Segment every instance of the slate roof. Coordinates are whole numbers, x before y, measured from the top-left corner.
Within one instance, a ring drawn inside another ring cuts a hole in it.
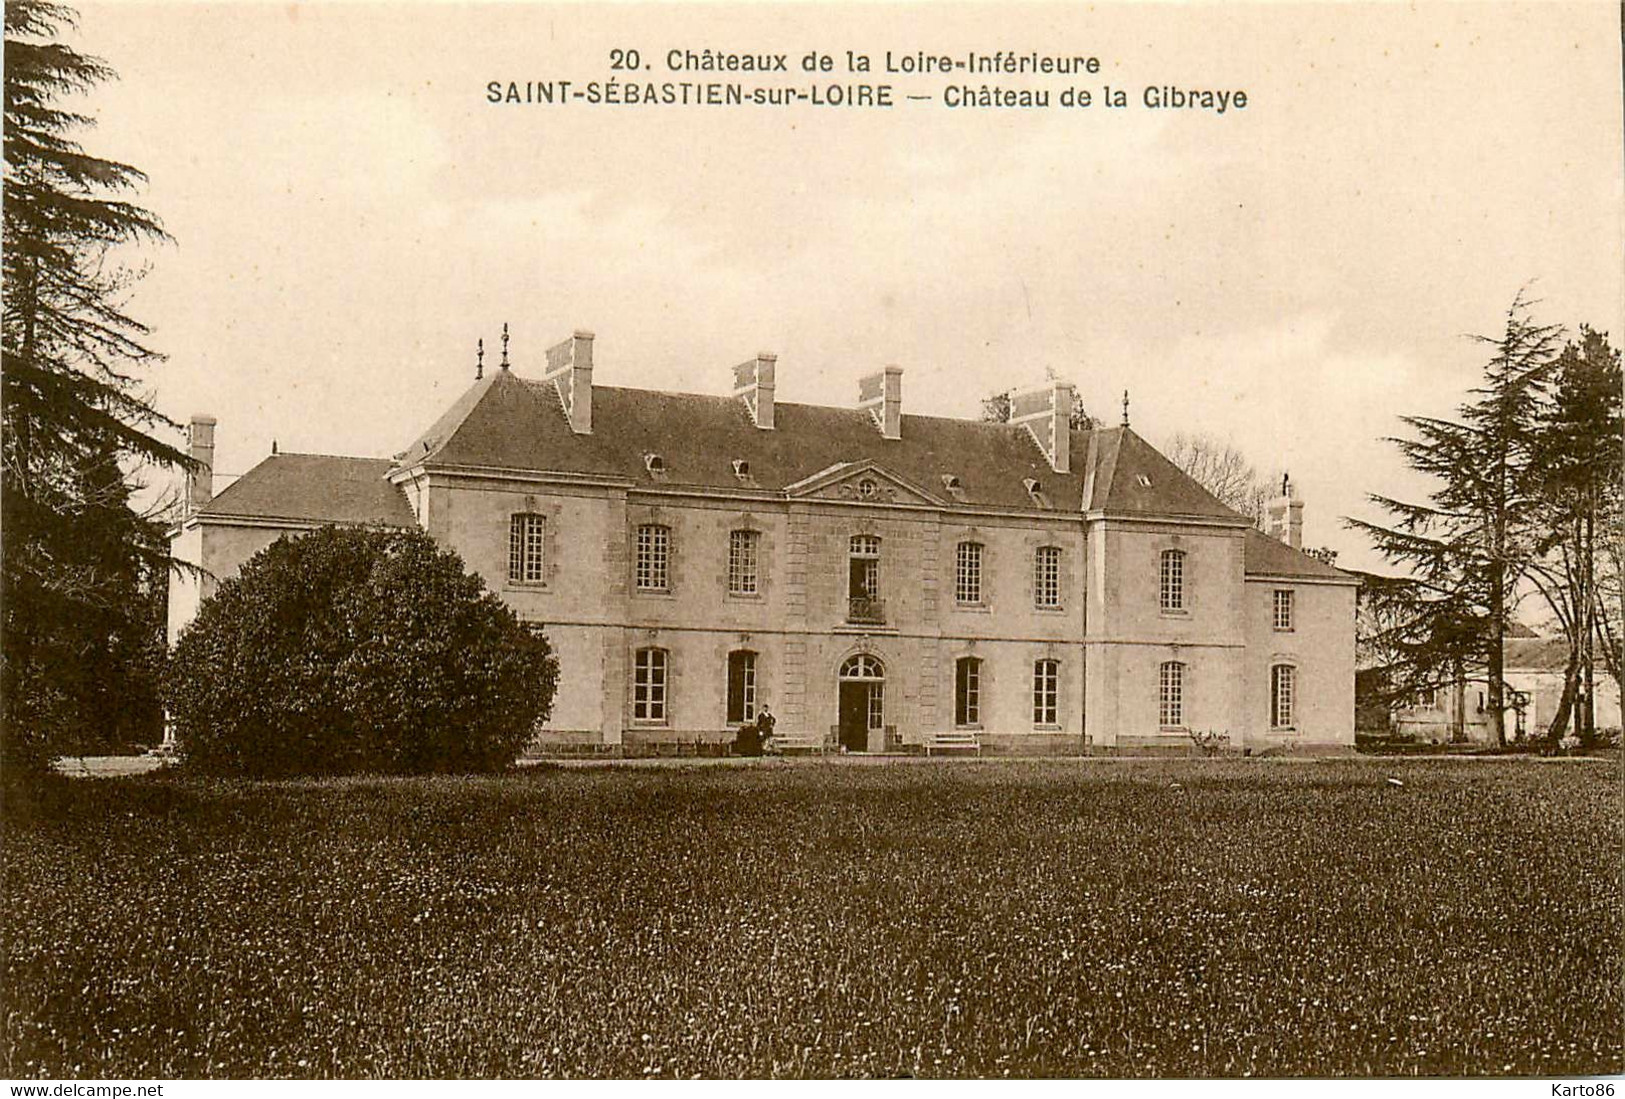
[[[386,479],[393,463],[382,459],[284,453],[267,457],[197,511],[203,516],[286,519],[324,523],[376,523],[404,526],[415,525],[415,516],[403,491]]]
[[[424,463],[603,475],[643,484],[733,490],[743,487],[731,464],[738,458],[747,462],[754,487],[776,492],[844,463],[872,460],[942,500],[1039,511],[1023,482],[1036,479],[1053,510],[1079,512],[1086,486],[1092,494],[1087,509],[1121,513],[1193,516],[1237,521],[1241,519],[1126,427],[1071,432],[1071,473],[1055,474],[1025,426],[903,414],[899,440],[883,439],[869,411],[783,402],[776,403],[774,431],[756,429],[743,402],[733,398],[594,385],[592,434],[573,434],[553,385],[499,371],[476,384],[398,458],[398,469]],[[666,471],[658,481],[646,470],[645,454],[660,454]],[[943,475],[959,478],[959,494],[946,492]],[[1087,476],[1092,458],[1096,476]]]
[[[1353,583],[1357,579],[1348,572],[1329,565],[1266,534],[1255,529],[1250,529],[1246,532],[1244,573],[1251,574],[1345,580]]]
[[[1503,666],[1506,671],[1562,672],[1566,669],[1570,653],[1567,639],[1562,637],[1528,637],[1506,636],[1503,640]]]

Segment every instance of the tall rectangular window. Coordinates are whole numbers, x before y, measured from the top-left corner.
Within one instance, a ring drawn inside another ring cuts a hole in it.
[[[659,525],[647,524],[639,526],[637,533],[636,560],[636,587],[640,590],[669,590],[668,566],[669,558],[669,528]]]
[[[1057,547],[1039,547],[1035,554],[1034,577],[1034,588],[1035,606],[1043,608],[1052,608],[1061,606],[1060,581],[1060,566],[1061,550]]]
[[[638,649],[635,654],[634,675],[633,717],[635,721],[660,722],[666,721],[667,707],[667,683],[668,655],[665,650],[657,648]]]
[[[955,698],[955,725],[966,726],[979,724],[980,684],[980,672],[981,662],[977,657],[960,658],[956,663]]]
[[[1162,611],[1181,611],[1185,608],[1184,595],[1184,552],[1179,550],[1166,550],[1161,553],[1159,584],[1159,604]]]
[[[1058,725],[1058,661],[1045,659],[1035,662],[1033,678],[1033,725],[1049,726]]]
[[[1295,695],[1295,668],[1290,665],[1274,665],[1271,670],[1271,726],[1278,729],[1291,727],[1294,723]]]
[[[982,558],[983,546],[975,542],[963,542],[958,544],[956,558],[955,587],[956,601],[963,604],[980,604],[982,599]]]
[[[883,708],[883,692],[884,684],[880,682],[872,682],[868,684],[867,713],[867,729],[874,730],[883,728],[884,721]]]
[[[731,595],[753,595],[758,593],[758,552],[759,532],[748,530],[735,530],[730,533],[728,568],[728,589]]]
[[[1278,631],[1292,631],[1294,627],[1293,616],[1294,612],[1293,599],[1293,591],[1289,589],[1278,589],[1273,592],[1273,617],[1274,629]]]
[[[1159,726],[1166,728],[1179,728],[1184,726],[1183,702],[1184,698],[1184,664],[1177,662],[1166,662],[1160,665],[1159,678]]]
[[[755,720],[756,715],[757,682],[756,677],[756,653],[748,651],[737,651],[729,654],[728,661],[727,708],[727,720],[730,724]]]
[[[849,541],[849,598],[877,599],[879,595],[879,574],[880,540],[876,535],[853,535]]]
[[[510,534],[508,580],[518,583],[539,583],[545,580],[544,562],[545,540],[545,517],[537,514],[516,514],[511,517]]]

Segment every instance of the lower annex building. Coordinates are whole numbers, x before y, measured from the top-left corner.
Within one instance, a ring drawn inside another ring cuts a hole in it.
[[[945,733],[972,734],[985,751],[1060,753],[1190,747],[1191,733],[1227,734],[1232,750],[1354,743],[1354,577],[1300,552],[1303,503],[1287,494],[1270,505],[1272,538],[1224,506],[1128,427],[1071,429],[1072,386],[1060,382],[1014,396],[1008,424],[903,414],[899,367],[862,377],[852,409],[776,402],[776,357],[763,353],[733,369],[731,398],[595,385],[592,334],[580,331],[548,351],[541,377],[522,378],[505,364],[478,379],[423,435],[392,460],[273,453],[215,497],[211,491],[215,421],[195,417],[189,444],[202,469],[187,479],[187,514],[171,534],[174,557],[203,566],[207,579],[173,574],[168,616],[171,643],[215,585],[275,539],[329,523],[417,524],[458,554],[525,619],[543,625],[560,661],[560,689],[536,747],[638,753],[725,739],[768,704],[788,740],[857,752],[912,750]]]

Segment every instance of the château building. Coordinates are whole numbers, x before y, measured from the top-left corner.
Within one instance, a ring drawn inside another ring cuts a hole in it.
[[[274,539],[329,523],[417,524],[459,555],[526,620],[542,624],[560,660],[559,693],[537,746],[640,753],[721,740],[769,704],[787,740],[856,752],[919,750],[942,736],[993,751],[1055,753],[1189,748],[1192,734],[1227,734],[1232,750],[1354,743],[1354,578],[1301,552],[1302,502],[1287,494],[1270,506],[1272,538],[1215,499],[1128,427],[1072,429],[1072,387],[1060,382],[1014,396],[1007,424],[904,414],[901,369],[891,366],[858,380],[855,405],[844,408],[778,402],[775,357],[764,353],[734,368],[730,398],[605,386],[594,382],[594,336],[581,331],[549,350],[539,376],[522,377],[505,364],[478,378],[433,425],[392,460],[273,453],[215,497],[210,491],[215,421],[194,419],[189,444],[202,469],[188,480],[186,516],[173,533],[174,556],[202,565],[208,579],[176,573],[169,598],[171,641],[215,585]]]

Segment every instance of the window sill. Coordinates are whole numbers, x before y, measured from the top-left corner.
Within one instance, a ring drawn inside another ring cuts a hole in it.
[[[1285,627],[1275,626],[1273,632],[1280,634],[1290,634],[1295,632],[1294,627]]]
[[[658,598],[673,598],[673,591],[669,588],[634,588],[632,593],[636,596],[642,596]]]
[[[1297,726],[1293,725],[1287,726],[1272,726],[1269,731],[1276,734],[1289,734],[1298,732]]]
[[[1060,614],[1064,613],[1066,608],[1063,606],[1034,605],[1033,609],[1036,613],[1047,614]]]
[[[1158,730],[1160,734],[1175,735],[1189,735],[1190,730],[1189,727],[1181,725],[1174,726],[1166,725],[1161,725]]]
[[[633,728],[648,729],[662,729],[671,727],[669,721],[665,719],[643,719],[633,718],[632,723]]]
[[[504,590],[541,591],[548,591],[549,585],[544,581],[521,581],[509,579],[504,583]]]
[[[967,724],[955,724],[953,728],[957,731],[981,731],[985,727],[980,723],[969,723]]]
[[[956,600],[953,606],[954,610],[961,613],[991,614],[991,607],[986,602],[965,602]]]
[[[1159,612],[1160,617],[1174,619],[1189,619],[1191,615],[1190,611],[1182,609],[1178,610],[1166,609],[1160,609]]]
[[[736,592],[730,591],[727,594],[727,598],[734,601],[754,603],[760,603],[765,602],[765,595],[759,592],[753,593]]]

